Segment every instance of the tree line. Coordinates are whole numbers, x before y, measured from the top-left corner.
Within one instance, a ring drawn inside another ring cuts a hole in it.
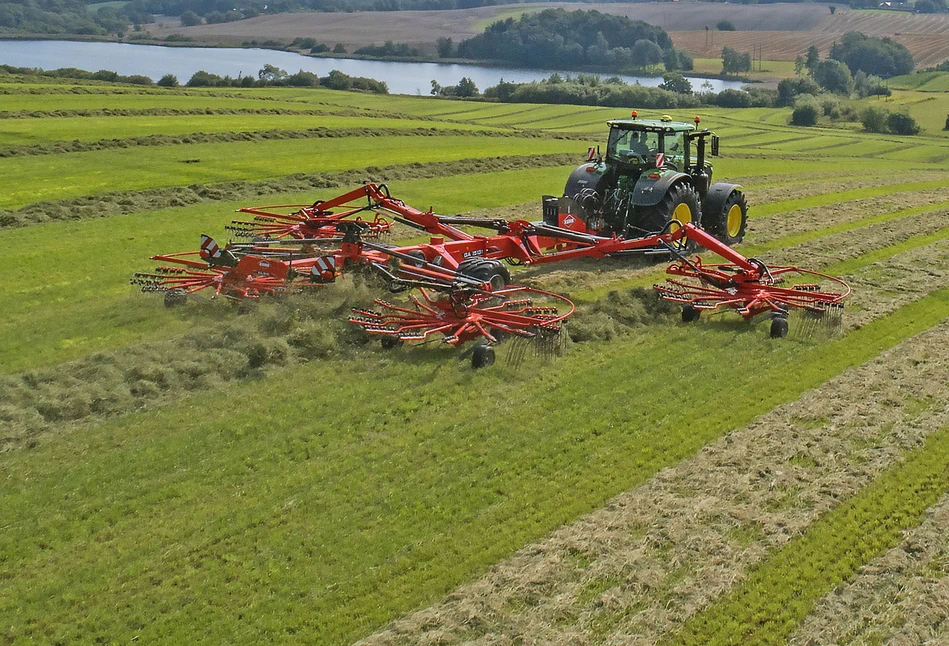
[[[201,70],[194,73],[184,85],[188,87],[321,87],[337,90],[349,90],[364,91],[379,94],[388,94],[388,87],[385,82],[370,78],[350,76],[338,70],[332,70],[326,76],[321,77],[314,73],[301,70],[293,74],[267,63],[256,76],[224,77]],[[163,75],[157,82],[145,75],[121,75],[111,70],[101,70],[94,72],[73,68],[61,68],[53,70],[45,70],[37,68],[16,67],[0,63],[0,71],[11,74],[94,81],[174,88],[182,85],[176,75],[170,74]]]
[[[573,69],[596,68],[618,71],[663,67],[667,70],[692,70],[692,59],[685,53],[675,49],[669,36],[663,29],[622,16],[580,10],[569,12],[562,9],[548,9],[538,13],[524,14],[518,19],[511,18],[491,24],[483,33],[459,43],[456,51],[448,53],[461,58],[480,60],[492,60],[529,67]]]

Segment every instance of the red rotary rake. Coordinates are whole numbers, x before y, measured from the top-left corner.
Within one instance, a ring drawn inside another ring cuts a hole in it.
[[[704,265],[700,257],[691,260],[683,256],[666,270],[668,274],[680,277],[667,279],[667,285],[654,285],[655,289],[664,300],[683,304],[682,318],[685,323],[698,319],[702,311],[721,309],[732,309],[747,320],[759,317],[772,318],[771,333],[772,338],[782,338],[788,334],[787,317],[791,310],[800,310],[818,319],[830,313],[839,313],[843,306],[843,301],[851,292],[850,286],[841,279],[791,266],[767,266],[756,259],[748,259],[700,230],[688,236],[731,263]],[[821,284],[813,282],[792,284],[787,287],[779,286],[794,275],[810,277],[842,287],[842,292],[824,291]],[[686,225],[686,229],[694,229],[694,225]]]
[[[365,205],[350,204],[355,197],[366,196],[366,191],[355,191],[327,201],[317,201],[310,205],[278,205],[240,208],[238,212],[255,215],[253,221],[234,220],[226,229],[232,231],[238,238],[264,238],[277,240],[287,238],[305,240],[337,237],[341,235],[341,227],[354,223],[364,228],[364,236],[379,236],[390,232],[391,223],[380,214],[371,200]],[[372,213],[372,219],[362,218],[361,213]]]
[[[392,291],[419,288],[404,306],[378,299],[381,311],[356,310],[350,320],[389,346],[441,336],[446,343],[457,345],[480,337],[495,344],[501,335],[524,338],[557,334],[575,307],[566,297],[536,289],[509,285],[510,276],[501,259],[513,264],[538,264],[580,257],[603,257],[611,254],[668,252],[679,259],[666,270],[675,278],[656,288],[661,298],[683,304],[683,321],[695,320],[703,310],[732,309],[745,318],[771,316],[773,337],[787,334],[787,314],[796,308],[817,316],[840,308],[851,289],[841,280],[792,267],[768,267],[758,260],[748,259],[692,224],[670,223],[668,231],[631,239],[582,233],[538,222],[440,216],[413,208],[391,197],[384,186],[368,185],[318,205],[321,213],[342,206],[332,227],[335,236],[321,239],[333,248],[319,249],[310,238],[298,238],[300,229],[273,231],[284,240],[236,244],[221,248],[208,236],[202,236],[201,251],[152,257],[165,264],[153,271],[136,274],[132,281],[146,291],[164,291],[166,305],[179,305],[189,294],[211,288],[215,295],[238,299],[297,292],[334,281],[340,273],[361,266],[371,268],[386,278]],[[430,242],[396,247],[365,240],[378,234],[371,224],[354,216],[360,211],[372,211],[379,222],[382,214],[431,234]],[[698,244],[730,261],[724,264],[704,265],[699,257],[691,260],[681,253],[687,241]],[[844,287],[843,292],[824,291],[816,283],[779,285],[796,274],[816,276]],[[464,224],[495,230],[488,236],[471,235],[455,227]],[[473,356],[473,365],[485,365],[494,352],[486,345]],[[351,206],[354,201],[367,198],[367,206]]]

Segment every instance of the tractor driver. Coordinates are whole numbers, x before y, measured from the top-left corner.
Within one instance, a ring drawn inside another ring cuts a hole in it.
[[[636,155],[643,159],[651,152],[647,142],[648,133],[645,131],[641,131],[638,136],[634,133],[632,133],[630,144],[630,151]]]

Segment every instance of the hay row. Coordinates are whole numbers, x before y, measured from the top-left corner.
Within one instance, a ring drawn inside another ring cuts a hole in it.
[[[447,128],[422,127],[411,129],[377,128],[334,128],[319,127],[306,129],[291,130],[275,129],[241,132],[225,132],[209,133],[197,132],[180,135],[154,135],[116,139],[102,139],[95,141],[59,141],[41,144],[0,147],[0,158],[83,152],[122,148],[258,141],[271,140],[367,137],[414,136],[423,137],[472,135],[471,131]],[[538,131],[509,131],[486,130],[477,132],[477,136],[498,137],[537,138],[575,140],[585,140],[581,135],[566,133],[542,133]]]
[[[382,167],[369,167],[332,173],[294,174],[283,178],[261,181],[229,182],[120,192],[62,200],[38,202],[16,210],[0,210],[0,228],[27,226],[46,222],[108,217],[216,201],[240,200],[285,193],[297,193],[349,186],[365,181],[381,183],[402,180],[431,178],[533,168],[566,166],[576,162],[576,154],[551,154],[544,155],[465,159],[452,162],[415,163]]]

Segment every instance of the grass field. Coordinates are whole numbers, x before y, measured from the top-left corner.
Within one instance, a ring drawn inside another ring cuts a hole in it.
[[[347,311],[385,294],[351,277],[309,296],[262,303],[248,313],[215,299],[171,310],[127,282],[155,254],[196,249],[201,232],[223,240],[234,209],[255,204],[313,203],[372,180],[386,181],[394,196],[438,213],[538,219],[540,195],[557,193],[590,144],[603,143],[605,120],[627,112],[572,106],[508,105],[286,89],[160,93],[125,86],[7,83],[0,94],[0,151],[33,146],[25,156],[1,158],[0,239],[0,475],[0,643],[546,643],[822,643],[891,643],[904,630],[943,643],[949,638],[949,607],[933,603],[949,578],[944,520],[949,483],[949,342],[949,141],[942,130],[944,96],[928,80],[901,85],[890,101],[916,115],[925,131],[915,138],[787,126],[789,109],[701,110],[702,122],[723,136],[715,178],[741,183],[751,205],[748,234],[739,251],[773,264],[795,264],[845,277],[855,288],[839,332],[808,336],[800,324],[781,342],[733,315],[711,316],[688,326],[644,291],[663,278],[663,265],[616,259],[513,268],[514,281],[568,293],[580,305],[561,356],[535,357],[474,372],[456,349],[432,343],[387,352],[346,325]],[[248,141],[222,137],[233,132],[272,134]],[[75,141],[110,144],[71,153]],[[278,136],[318,128],[320,137]]]

